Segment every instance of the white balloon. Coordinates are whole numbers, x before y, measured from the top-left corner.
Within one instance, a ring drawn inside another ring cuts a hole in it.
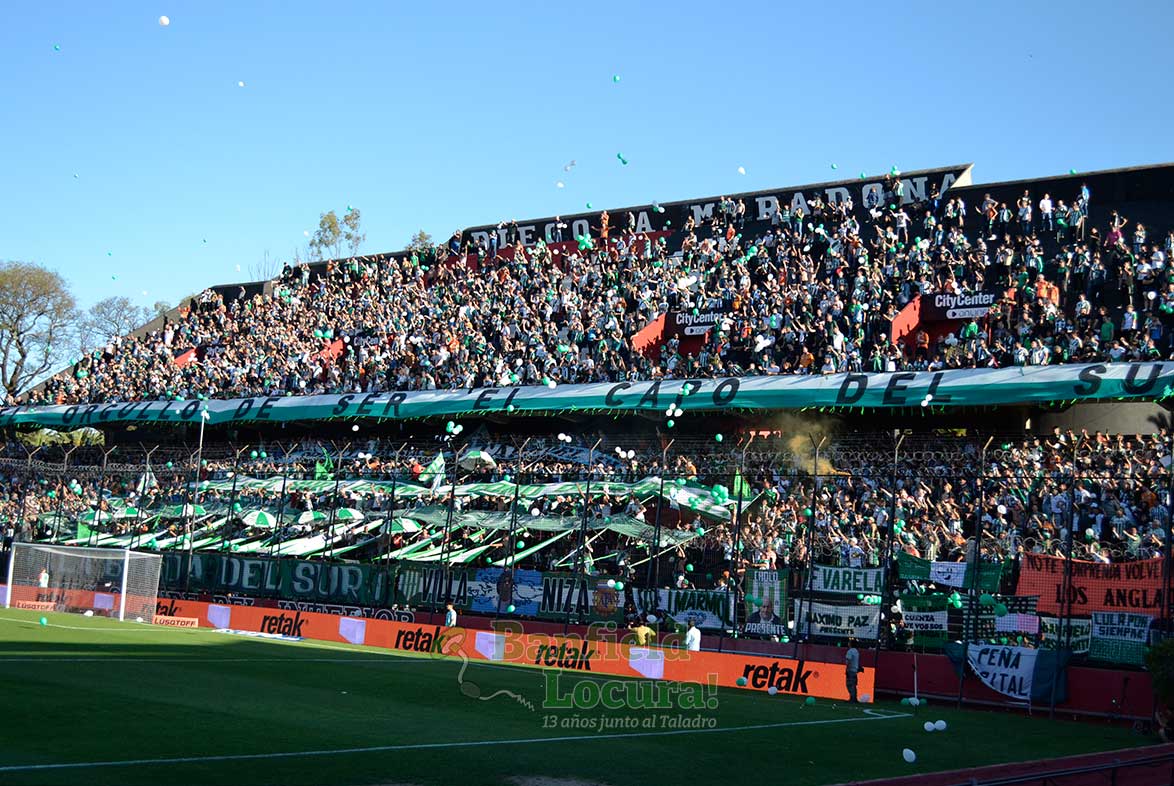
[[[238,87],[241,88],[245,87],[245,82],[243,81],[238,81]]]
[[[910,749],[906,748],[902,752],[902,756],[905,762],[910,763],[914,763],[916,760],[916,756],[915,752]]]
[[[934,732],[935,728],[934,722],[930,721],[926,721],[923,725],[924,730],[927,732]]]
[[[655,624],[657,621],[657,617],[653,614],[649,614],[646,616],[647,622]],[[614,581],[613,584],[614,587]]]
[[[776,695],[778,691],[777,687],[773,686],[769,687],[767,691],[769,695],[774,696]]]
[[[920,705],[920,699],[915,697],[909,699],[910,706],[916,707]]]
[[[942,720],[938,720],[934,722],[934,729],[937,731],[944,731],[947,729],[947,725],[946,721]]]
[[[872,698],[870,694],[865,694],[858,697],[862,703],[871,703],[871,698]]]
[[[86,610],[83,614],[83,616],[88,617],[92,617],[95,615],[94,614],[93,610]]]
[[[997,511],[1000,515],[1004,515],[1007,513],[1007,509],[1005,505],[1001,504],[997,506]]]
[[[164,27],[169,26],[170,20],[168,16],[162,14],[158,20],[159,25]]]
[[[746,174],[746,170],[743,166],[739,166],[737,170],[737,171],[740,175],[744,175]]]

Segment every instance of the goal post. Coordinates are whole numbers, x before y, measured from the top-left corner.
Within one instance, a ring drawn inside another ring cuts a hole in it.
[[[151,622],[155,614],[162,559],[161,554],[137,552],[129,549],[115,549],[16,542],[10,554],[5,607],[46,611],[88,612],[121,620],[129,619]]]

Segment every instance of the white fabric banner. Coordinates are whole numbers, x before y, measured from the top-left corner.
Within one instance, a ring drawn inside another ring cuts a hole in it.
[[[944,562],[936,561],[931,563],[930,570],[930,581],[954,587],[962,587],[964,583],[967,564],[963,562]]]
[[[947,626],[948,614],[946,610],[937,611],[903,611],[902,616],[907,629],[918,632],[940,632],[946,630]]]
[[[796,624],[800,631],[807,631],[810,635],[849,638],[876,639],[878,634],[880,608],[876,606],[857,605],[843,606],[813,602],[802,602],[798,598],[794,602],[795,619],[801,621]],[[801,613],[806,618],[801,620]]]
[[[982,682],[995,691],[1019,700],[1030,701],[1037,650],[1028,648],[1008,646],[971,645],[967,653],[969,665]]]

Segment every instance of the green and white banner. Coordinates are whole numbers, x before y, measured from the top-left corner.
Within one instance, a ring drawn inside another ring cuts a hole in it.
[[[811,590],[815,592],[863,595],[882,594],[883,568],[862,569],[815,565],[811,583]]]
[[[228,400],[164,400],[77,405],[0,407],[0,426],[31,424],[72,427],[134,422],[199,423],[201,409],[208,409],[210,425],[234,422],[275,422],[340,418],[380,420],[451,416],[466,414],[522,415],[532,413],[587,411],[621,414],[627,412],[661,412],[671,405],[690,411],[805,409],[815,407],[874,408],[917,407],[924,401],[933,407],[997,405],[1128,398],[1151,399],[1174,395],[1174,362],[1135,362],[954,370],[950,371],[732,377],[709,379],[604,383],[576,385],[338,394],[302,397],[265,396]]]
[[[1067,646],[1069,636],[1068,629],[1071,629],[1071,650],[1074,655],[1088,654],[1091,646],[1091,639],[1092,623],[1090,619],[1074,618],[1069,619],[1066,626],[1061,618],[1040,614],[1040,628],[1041,648],[1050,649],[1057,649],[1058,645]]]
[[[1149,629],[1153,619],[1151,616],[1142,614],[1107,612],[1092,612],[1089,657],[1094,660],[1127,664],[1139,665],[1143,662],[1145,649],[1148,642]]]

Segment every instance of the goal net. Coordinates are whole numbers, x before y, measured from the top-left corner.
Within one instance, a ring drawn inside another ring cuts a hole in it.
[[[5,606],[44,611],[81,612],[91,611],[96,615],[151,622],[155,613],[162,556],[123,549],[76,547],[17,542],[13,544],[8,570]]]

